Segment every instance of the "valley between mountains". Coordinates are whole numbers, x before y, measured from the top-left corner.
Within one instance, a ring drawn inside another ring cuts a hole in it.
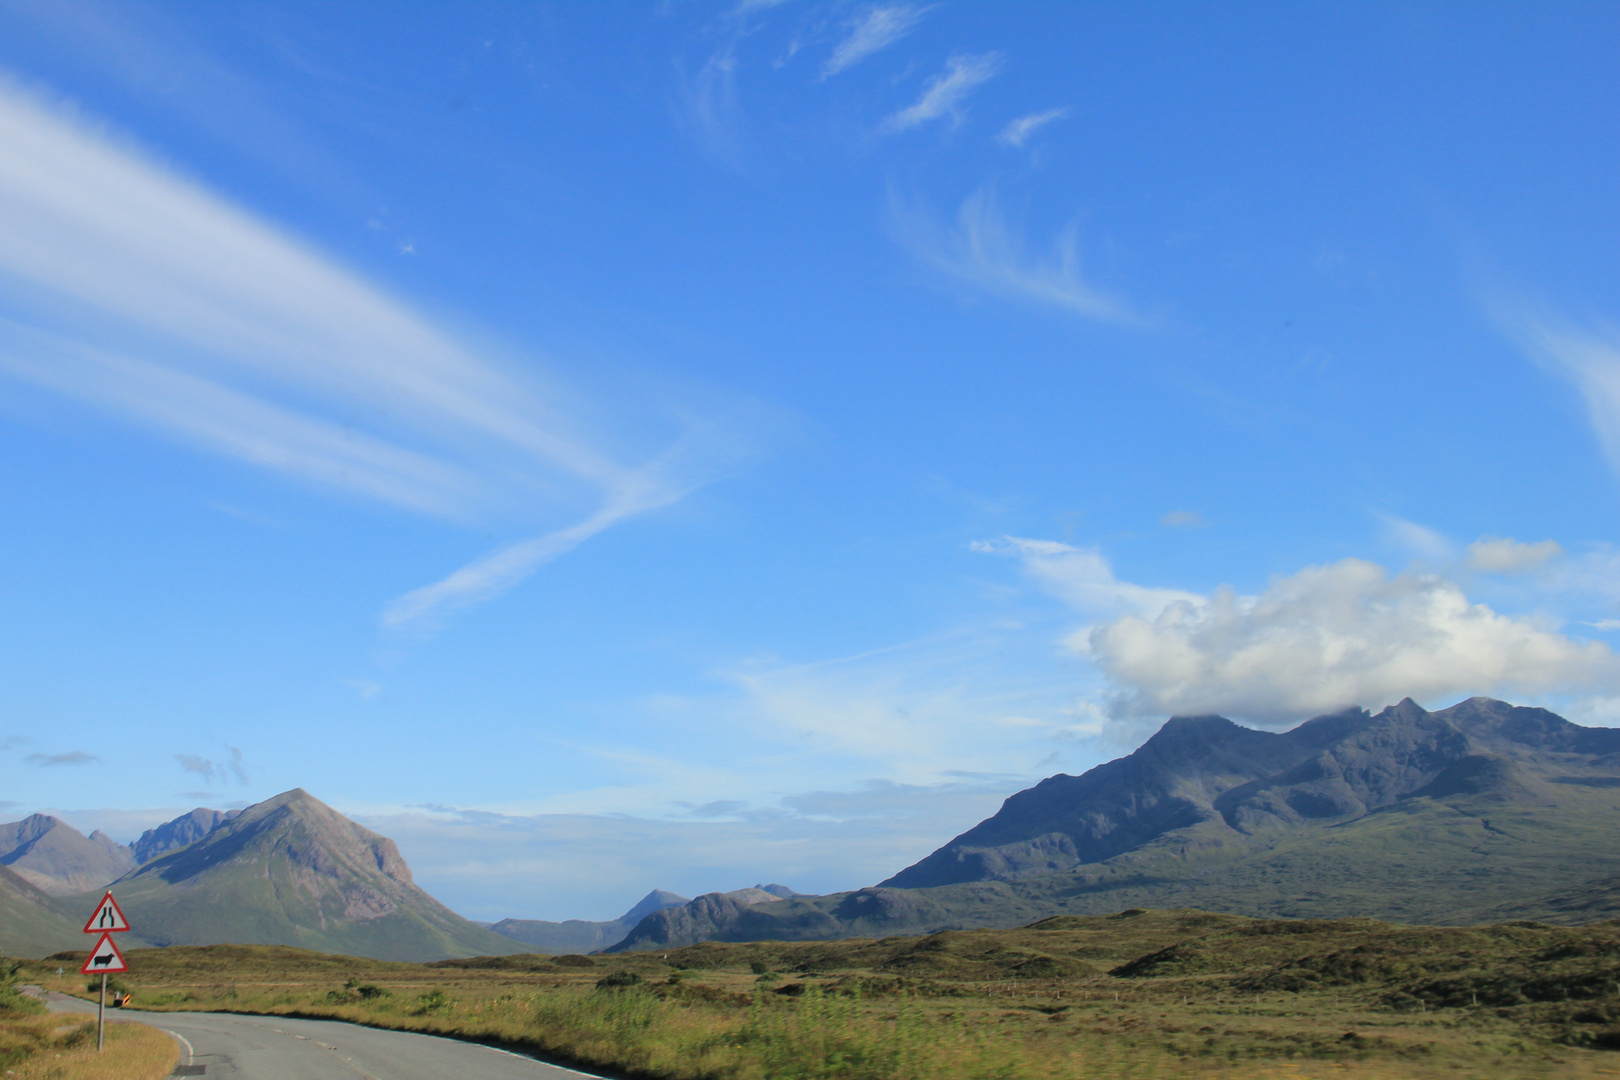
[[[668,950],[704,942],[813,941],[1017,927],[1059,915],[1095,916],[1136,908],[1191,908],[1257,918],[1316,919],[1362,916],[1411,924],[1462,925],[1521,920],[1576,926],[1620,915],[1620,730],[1580,727],[1546,710],[1475,698],[1433,713],[1408,700],[1374,714],[1354,709],[1310,719],[1283,734],[1251,730],[1216,716],[1173,718],[1135,752],[1077,776],[1057,775],[1009,798],[997,814],[878,884],[844,893],[809,897],[777,884],[687,899],[655,889],[617,920],[548,922],[513,917],[487,927],[459,917],[419,887],[393,842],[362,827],[298,788],[234,813],[197,809],[125,845],[41,815],[0,827],[0,951],[30,957],[82,946],[80,924],[109,884],[137,930],[131,946],[278,945],[385,960],[430,961],[479,956]]]

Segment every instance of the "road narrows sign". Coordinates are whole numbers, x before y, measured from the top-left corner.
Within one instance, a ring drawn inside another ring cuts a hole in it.
[[[98,974],[122,973],[128,971],[127,963],[115,943],[110,933],[103,933],[94,949],[90,953],[81,969],[82,974]]]
[[[83,928],[84,933],[103,933],[128,931],[130,927],[128,922],[112,894],[108,891]]]
[[[88,934],[99,933],[101,937],[81,968],[81,973],[94,975],[99,972],[102,976],[97,1014],[97,1052],[102,1052],[104,1045],[107,974],[128,972],[127,963],[114,942],[111,934],[130,930],[129,923],[109,890],[84,927],[83,932]]]

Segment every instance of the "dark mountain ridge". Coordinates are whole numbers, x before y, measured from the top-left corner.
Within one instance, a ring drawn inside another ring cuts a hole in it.
[[[1195,830],[1198,844],[1245,846],[1271,832],[1311,823],[1355,819],[1409,797],[1476,795],[1529,805],[1554,805],[1547,784],[1579,780],[1596,769],[1605,776],[1620,769],[1620,730],[1579,727],[1546,710],[1475,698],[1431,714],[1408,699],[1373,716],[1358,708],[1318,717],[1282,734],[1245,729],[1219,716],[1172,718],[1136,752],[1076,776],[1059,774],[1009,798],[997,814],[884,882],[888,887],[921,888],[979,880],[1013,880],[1106,861],[1175,831]]]
[[[705,940],[792,940],[928,932],[944,928],[1010,927],[1055,914],[1103,914],[1131,907],[1187,907],[1258,916],[1329,917],[1364,915],[1415,923],[1468,923],[1513,918],[1582,923],[1620,915],[1620,730],[1580,727],[1546,710],[1477,697],[1431,714],[1408,699],[1375,715],[1355,708],[1317,717],[1283,733],[1250,730],[1218,716],[1174,717],[1135,752],[1077,776],[1057,775],[1007,799],[1000,812],[874,888],[772,904],[690,905],[648,916],[615,950],[670,947]]]
[[[144,833],[129,846],[138,864],[142,864],[203,839],[215,829],[239,814],[238,810],[222,811],[205,808],[198,808]]]
[[[551,954],[589,953],[601,950],[621,942],[642,919],[656,911],[686,904],[688,899],[656,888],[618,919],[601,921],[579,920],[554,921],[519,919],[505,919],[491,925],[490,930],[530,946],[537,952]]]

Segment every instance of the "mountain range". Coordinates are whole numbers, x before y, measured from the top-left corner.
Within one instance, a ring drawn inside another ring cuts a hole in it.
[[[130,849],[117,843],[98,830],[87,837],[54,817],[36,814],[18,822],[0,825],[0,864],[49,895],[63,896],[96,888],[135,868],[139,862]]]
[[[416,886],[394,843],[352,822],[299,788],[234,813],[199,810],[148,832],[129,849],[81,835],[56,819],[36,816],[6,828],[6,839],[21,838],[4,857],[25,868],[0,877],[0,950],[35,954],[85,945],[79,929],[109,884],[133,926],[131,945],[279,944],[386,959],[423,960],[516,953],[524,946],[458,916]],[[128,870],[111,882],[86,870],[87,853],[108,853],[99,872],[116,865]],[[54,897],[23,876],[24,870],[57,885]],[[63,863],[81,877],[73,878],[46,856],[64,852]],[[159,853],[133,869],[135,849]],[[81,891],[61,895],[63,882],[79,883]]]
[[[1374,715],[1358,708],[1320,716],[1282,733],[1255,731],[1217,716],[1174,717],[1135,752],[1077,776],[1057,775],[1008,798],[998,813],[873,888],[766,905],[712,904],[709,910],[671,909],[648,916],[615,950],[663,948],[706,940],[800,940],[929,932],[943,928],[1011,927],[1056,914],[1102,914],[1129,908],[1193,907],[1256,916],[1313,917],[1369,916],[1412,923],[1463,924],[1514,918],[1573,923],[1620,916],[1620,729],[1580,727],[1546,710],[1477,698],[1431,713],[1408,699]]]
[[[1462,924],[1518,919],[1575,924],[1620,916],[1620,729],[1580,727],[1548,711],[1475,698],[1432,713],[1407,700],[1375,714],[1357,708],[1317,717],[1283,733],[1256,731],[1217,716],[1174,717],[1136,751],[1077,776],[1057,775],[1008,798],[998,813],[875,886],[826,896],[804,896],[777,884],[685,899],[656,889],[619,919],[601,922],[506,919],[489,928],[458,917],[416,886],[395,846],[297,789],[235,813],[199,809],[147,832],[128,848],[42,815],[0,827],[0,950],[37,955],[82,944],[77,930],[109,880],[138,934],[149,944],[281,943],[388,959],[655,949],[706,941],[802,940],[926,933],[942,929],[1017,926],[1058,914],[1106,914],[1129,908],[1187,908],[1274,917],[1370,916],[1409,923]]]
[[[560,922],[507,918],[491,925],[490,930],[531,946],[537,952],[553,954],[581,954],[599,951],[622,941],[641,920],[653,912],[690,903],[686,898],[656,888],[618,919],[605,921],[568,920]]]

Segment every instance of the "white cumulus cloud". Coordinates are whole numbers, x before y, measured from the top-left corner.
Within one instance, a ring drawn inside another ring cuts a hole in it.
[[[1374,708],[1408,696],[1426,700],[1448,695],[1620,688],[1620,662],[1606,644],[1576,641],[1526,619],[1507,616],[1469,601],[1457,584],[1437,575],[1389,574],[1380,566],[1353,558],[1277,579],[1259,596],[1241,596],[1226,588],[1199,599],[1172,603],[1153,616],[1128,615],[1082,632],[1080,643],[1122,693],[1130,711],[1160,715],[1216,712],[1259,723],[1288,724],[1352,703]]]

